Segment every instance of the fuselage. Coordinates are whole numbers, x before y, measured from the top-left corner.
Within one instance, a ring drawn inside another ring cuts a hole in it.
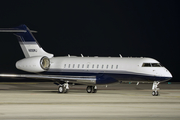
[[[104,84],[116,82],[121,81],[166,81],[172,78],[172,77],[171,73],[156,60],[151,58],[138,58],[122,57],[124,58],[118,57],[81,57],[72,56],[68,57],[54,57],[50,59],[50,63],[51,65],[49,69],[46,73],[55,74],[65,75],[88,76],[97,76],[96,84]]]

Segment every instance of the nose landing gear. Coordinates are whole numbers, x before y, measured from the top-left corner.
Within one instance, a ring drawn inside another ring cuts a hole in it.
[[[158,89],[159,91],[158,85],[161,83],[157,81],[155,81],[153,82],[152,91],[153,89],[152,95],[155,96],[159,96],[159,94]]]

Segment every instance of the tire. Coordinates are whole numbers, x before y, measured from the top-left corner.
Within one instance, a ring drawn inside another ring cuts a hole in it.
[[[87,86],[86,90],[88,94],[89,93],[92,93],[92,86]]]
[[[159,96],[159,92],[157,90],[156,95],[157,96]]]
[[[153,91],[152,94],[154,96],[159,96],[159,92],[157,91]]]
[[[59,86],[58,89],[59,94],[60,93],[64,93],[64,87],[63,86]]]
[[[97,88],[96,90],[94,85],[92,88],[93,88],[92,91],[92,93],[97,93]]]
[[[156,96],[156,92],[154,90],[152,93],[152,96]]]

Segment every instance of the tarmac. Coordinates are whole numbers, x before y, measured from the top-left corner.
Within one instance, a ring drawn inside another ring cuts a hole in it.
[[[129,120],[170,120],[180,120],[180,83],[174,83],[169,84],[165,83],[158,86],[162,89],[158,92],[160,92],[160,96],[151,96],[152,89],[151,91],[152,84],[141,84],[137,86],[136,84],[116,84],[108,85],[108,88],[104,85],[98,87],[97,93],[85,93],[86,86],[83,85],[71,86],[68,94],[59,94],[57,90],[57,86],[50,82],[11,82],[0,82],[0,120],[59,120],[57,119],[66,120]]]

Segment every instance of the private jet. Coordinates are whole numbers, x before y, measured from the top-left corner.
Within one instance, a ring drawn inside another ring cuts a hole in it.
[[[58,87],[58,93],[67,93],[69,90],[69,85],[72,84],[74,85],[79,84],[87,85],[86,89],[87,93],[97,93],[97,85],[105,85],[118,82],[120,83],[125,82],[137,82],[138,85],[141,82],[149,82],[153,83],[152,88],[152,96],[158,96],[159,94],[158,89],[159,91],[158,85],[162,82],[169,81],[172,77],[171,73],[155,59],[142,57],[122,57],[120,54],[120,57],[84,57],[83,55],[79,56],[81,57],[68,55],[69,56],[54,57],[54,55],[50,53],[45,52],[33,35],[36,31],[31,30],[24,24],[14,28],[1,28],[0,32],[9,32],[14,34],[18,39],[23,52],[26,58],[20,60],[16,62],[16,68],[24,71],[32,73],[30,74],[0,74],[0,77],[27,78],[52,80]]]

